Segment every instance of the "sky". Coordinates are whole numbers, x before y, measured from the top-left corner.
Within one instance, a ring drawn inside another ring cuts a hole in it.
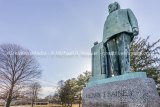
[[[42,96],[45,96],[49,94],[54,94],[57,84],[58,80],[65,80],[71,78],[76,77],[87,70],[91,72],[91,62],[90,51],[95,41],[102,42],[103,33],[103,29],[104,23],[108,14],[108,5],[115,1],[115,0],[0,0],[0,44],[7,43],[14,43],[20,45],[25,48],[30,49],[35,56],[39,63],[42,70],[42,76],[40,79],[42,86]],[[138,36],[144,38],[150,35],[150,41],[152,42],[156,40],[160,37],[160,32],[159,28],[160,22],[160,6],[159,8],[160,0],[116,0],[116,1],[120,3],[122,9],[129,8],[133,11],[138,20],[140,32]]]

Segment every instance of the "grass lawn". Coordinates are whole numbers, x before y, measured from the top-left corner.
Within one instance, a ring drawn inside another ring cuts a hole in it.
[[[48,105],[37,105],[33,107],[64,107],[60,105],[50,104]],[[32,107],[30,105],[26,105],[20,106],[22,105],[18,106],[10,106],[13,107]],[[75,104],[74,103],[72,107],[79,107],[79,105]]]

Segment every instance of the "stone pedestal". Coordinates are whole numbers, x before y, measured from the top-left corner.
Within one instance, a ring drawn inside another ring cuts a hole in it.
[[[84,88],[83,95],[83,103],[82,107],[160,107],[160,98],[156,89],[156,86],[154,80],[150,78],[132,78],[134,79],[129,79],[125,80],[115,81],[107,83],[103,83],[91,86]]]

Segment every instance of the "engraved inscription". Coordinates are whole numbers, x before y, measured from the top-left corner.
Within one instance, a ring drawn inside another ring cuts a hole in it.
[[[133,96],[133,90],[125,89],[121,90],[113,91],[108,91],[100,92],[90,93],[86,94],[86,98],[90,99],[99,98],[105,98],[110,97],[108,98],[115,97],[128,97]]]
[[[88,93],[90,94],[86,94],[86,98],[91,98],[89,99],[94,98],[101,98],[101,93]]]

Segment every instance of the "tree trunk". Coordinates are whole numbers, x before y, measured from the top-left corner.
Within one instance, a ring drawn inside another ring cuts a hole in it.
[[[79,103],[79,107],[81,107],[81,99],[82,101],[81,94],[81,90],[80,92]]]
[[[11,100],[11,96],[10,96],[7,98],[6,107],[10,107]]]
[[[10,105],[12,98],[12,92],[13,88],[11,88],[8,94],[6,103],[6,107],[10,107]]]
[[[34,105],[34,99],[32,99],[31,103],[31,107],[35,106]]]
[[[81,103],[81,101],[79,101],[79,107],[80,107]]]
[[[32,101],[31,107],[34,107],[32,106],[34,105]]]

